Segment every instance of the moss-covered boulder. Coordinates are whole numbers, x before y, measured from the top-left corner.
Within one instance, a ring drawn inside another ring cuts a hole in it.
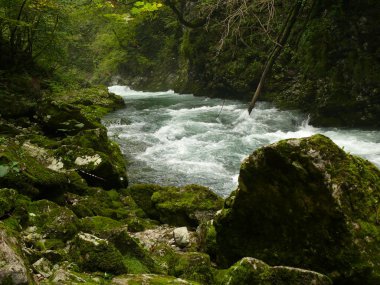
[[[189,185],[182,187],[162,187],[157,185],[143,184],[138,184],[130,187],[128,190],[131,195],[136,202],[138,206],[142,208],[148,216],[154,219],[159,219],[161,222],[177,226],[186,226],[195,227],[201,222],[212,218],[216,211],[222,207],[223,200],[209,189],[209,188],[197,185]]]
[[[96,128],[97,124],[89,120],[81,113],[81,109],[79,107],[61,102],[47,100],[39,104],[37,111],[37,116],[39,124],[41,125],[46,133],[50,135],[54,135],[75,134],[82,130]]]
[[[169,274],[178,277],[185,279],[196,281],[202,284],[212,284],[213,280],[211,269],[210,257],[206,254],[197,252],[188,252],[186,253],[177,254],[176,259],[172,259],[174,261],[169,270]]]
[[[360,158],[347,154],[329,139],[321,135],[316,135],[309,138],[284,140],[257,150],[241,164],[238,188],[225,203],[225,207],[216,220],[215,226],[217,233],[218,261],[224,266],[229,265],[245,256],[252,256],[274,265],[285,265],[305,268],[327,274],[338,282],[352,282],[349,284],[378,284],[380,275],[380,228],[378,224],[378,211],[380,199],[380,171],[373,164]]]
[[[108,241],[87,233],[79,232],[72,242],[69,249],[71,260],[76,263],[77,263],[82,270],[93,272],[97,271],[118,274],[127,273],[127,270],[123,262],[123,257],[121,253]]]
[[[12,140],[7,140],[0,144],[0,185],[4,187],[14,188],[21,193],[31,197],[57,197],[66,191],[70,191],[76,193],[83,193],[87,187],[84,181],[76,172],[65,169],[60,156],[55,157],[51,150],[33,144],[28,141],[20,142]]]
[[[96,216],[110,218],[113,220],[120,221],[124,224],[128,224],[128,231],[140,231],[158,224],[158,222],[149,219],[141,208],[138,207],[130,195],[114,190],[106,191],[100,188],[88,188],[86,195],[81,196],[76,194],[69,193],[65,193],[64,198],[64,205],[73,211],[78,217],[82,218]],[[93,222],[96,222],[96,217]],[[100,220],[103,218],[97,218]]]
[[[127,275],[118,276],[114,278],[113,277],[111,284],[114,285],[135,284],[136,285],[162,285],[164,284],[193,285],[201,284],[199,283],[169,276],[162,275],[148,274],[129,274]]]
[[[91,187],[102,187],[106,189],[119,188],[127,187],[127,180],[125,167],[125,163],[120,153],[114,157],[110,154],[93,150],[95,149],[81,147],[74,144],[72,145],[65,145],[59,148],[55,151],[55,155],[62,158],[62,162],[66,169],[70,169],[75,170]]]
[[[245,257],[226,270],[219,270],[215,275],[215,285],[221,285],[225,284],[234,285],[240,285],[244,284],[257,285],[268,285],[272,284],[281,285],[311,285],[309,284],[318,285],[332,285],[332,281],[326,276],[316,272],[296,268],[280,266],[271,267],[262,261],[249,257]]]
[[[29,218],[28,226],[32,229],[31,231],[35,233],[39,233],[45,239],[56,239],[66,241],[72,238],[78,231],[78,219],[76,215],[70,210],[65,207],[61,207],[55,203],[48,200],[40,200],[32,203],[28,206]]]

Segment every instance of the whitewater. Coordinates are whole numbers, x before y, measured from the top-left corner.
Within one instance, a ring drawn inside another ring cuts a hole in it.
[[[126,158],[130,183],[153,183],[178,186],[193,183],[207,186],[220,195],[225,197],[236,188],[241,161],[259,147],[275,142],[282,139],[307,137],[317,133],[327,136],[347,152],[364,157],[380,167],[380,131],[374,131],[355,129],[319,128],[309,125],[307,114],[291,111],[282,111],[265,102],[259,102],[249,117],[247,110],[247,103],[235,100],[212,99],[185,94],[177,94],[172,91],[162,92],[147,92],[135,91],[125,86],[110,86],[109,91],[123,97],[126,103],[126,108],[111,113],[103,119],[103,124],[107,127],[109,136],[120,145],[122,151]]]

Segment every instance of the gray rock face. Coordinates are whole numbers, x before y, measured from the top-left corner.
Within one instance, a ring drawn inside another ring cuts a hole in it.
[[[190,242],[190,238],[189,233],[187,229],[187,227],[182,227],[174,229],[173,233],[175,242],[179,247],[186,247]]]
[[[21,253],[21,249],[17,242],[15,238],[8,235],[5,230],[0,228],[0,284],[12,284],[17,285],[30,284],[34,284],[34,283],[29,274]]]
[[[316,135],[308,138],[284,140],[257,150],[241,163],[238,189],[226,199],[224,208],[215,220],[218,263],[227,267],[245,256],[252,256],[273,265],[283,265],[308,269],[326,274],[337,282],[353,284],[358,280],[363,284],[380,284],[379,231],[377,212],[380,206],[380,171],[372,164],[360,158],[347,154],[329,139],[321,135]]]

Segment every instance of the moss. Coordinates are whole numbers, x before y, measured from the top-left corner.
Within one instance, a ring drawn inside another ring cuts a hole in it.
[[[262,261],[249,257],[245,257],[226,270],[218,270],[215,274],[215,284],[218,285],[226,284],[237,285],[243,284],[262,285],[268,285],[272,284],[281,285],[286,285],[290,284],[299,285],[313,284],[324,285],[332,285],[332,281],[328,277],[316,272],[295,268],[278,266],[272,267]]]
[[[155,219],[159,219],[159,214],[155,208],[153,203],[151,200],[152,195],[156,192],[161,191],[165,188],[163,187],[158,185],[150,184],[135,184],[128,187],[128,192],[131,196],[137,205],[151,218]]]
[[[128,224],[136,224],[136,228],[140,223],[142,227],[147,226],[151,223],[148,218],[147,220],[143,219],[146,215],[144,213],[134,202],[130,196],[126,196],[115,191],[111,191],[108,195],[108,191],[98,188],[89,188],[86,195],[81,196],[69,193],[65,193],[65,205],[78,215],[80,217],[85,218],[83,217],[100,216],[107,217],[112,219],[122,221]]]
[[[77,263],[83,270],[93,272],[97,271],[113,273],[118,274],[126,273],[126,268],[123,262],[123,257],[119,251],[110,243],[104,239],[100,239],[95,236],[89,234],[83,233],[79,233],[75,238],[70,248],[70,257],[72,261]]]
[[[150,271],[147,267],[147,266],[143,264],[140,260],[135,257],[131,257],[127,256],[125,257],[124,258],[124,264],[129,274],[135,274],[150,273]]]
[[[73,237],[77,232],[78,223],[78,219],[74,213],[70,210],[64,207],[59,206],[51,201],[45,200],[41,200],[32,203],[28,206],[29,218],[28,226],[33,227],[37,227],[37,231],[42,234],[47,238],[60,239],[65,241]]]
[[[80,219],[79,222],[80,226],[79,226],[81,231],[89,233],[96,234],[102,233],[113,229],[121,227],[123,225],[121,222],[114,220],[110,218],[99,216],[91,216],[93,217],[88,217]]]
[[[213,280],[211,269],[210,257],[206,254],[195,252],[189,252],[187,253],[179,254],[176,261],[169,270],[169,274],[178,277],[185,279],[192,280],[198,282],[202,284],[212,284]]]
[[[112,283],[113,284],[120,284],[141,285],[145,284],[148,285],[158,285],[169,284],[188,285],[186,284],[193,285],[201,284],[196,282],[181,279],[170,276],[161,275],[147,274],[133,274],[131,275],[124,275],[113,278]]]
[[[217,233],[218,261],[222,264],[226,265],[244,256],[254,256],[273,264],[282,264],[307,268],[331,275],[338,282],[354,282],[359,275],[361,279],[367,273],[366,282],[377,276],[377,258],[366,254],[373,244],[363,242],[363,237],[359,237],[360,230],[355,230],[354,225],[361,221],[365,221],[376,227],[376,212],[380,191],[380,171],[368,162],[345,153],[329,139],[319,134],[309,138],[284,140],[256,151],[242,163],[239,179],[239,186],[230,203],[226,203],[224,209],[216,220],[215,226]],[[339,277],[333,272],[339,272]]]
[[[154,219],[159,219],[162,223],[166,223],[181,226],[185,225],[190,226],[197,226],[200,222],[211,218],[216,211],[222,207],[223,200],[206,187],[195,185],[189,185],[181,188],[173,187],[162,187],[157,185],[145,184],[139,184],[128,187],[128,191],[136,202],[138,206],[142,208],[148,216]]]
[[[199,225],[197,229],[198,236],[198,240],[200,251],[205,252],[210,255],[211,258],[214,259],[216,258],[217,248],[216,236],[217,234],[215,228],[213,224],[213,220],[207,222],[205,222]]]
[[[162,191],[156,192],[153,194],[151,199],[160,215],[160,222],[171,224],[178,226],[188,225],[189,226],[195,226],[204,220],[210,219],[216,211],[222,207],[223,200],[215,194],[208,188],[196,185],[189,185],[181,188],[169,187]]]

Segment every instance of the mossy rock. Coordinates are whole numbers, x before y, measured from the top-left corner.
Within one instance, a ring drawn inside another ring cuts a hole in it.
[[[214,225],[214,220],[210,220],[202,223],[198,226],[197,230],[199,249],[200,251],[209,254],[212,259],[215,260],[217,251],[216,232]]]
[[[119,251],[125,256],[124,263],[127,267],[128,273],[163,273],[163,271],[158,265],[152,257],[150,252],[143,248],[143,247],[138,241],[138,240],[130,236],[126,228],[120,228],[109,231],[107,234],[107,239],[114,244]]]
[[[139,207],[143,209],[147,215],[153,219],[159,219],[162,223],[166,223],[177,226],[186,226],[195,227],[201,222],[212,218],[216,211],[222,208],[223,200],[209,189],[209,188],[197,185],[189,185],[182,187],[164,187],[148,184],[139,184],[131,186],[128,190],[131,195]]]
[[[78,264],[81,269],[86,271],[95,272],[97,271],[118,274],[127,273],[127,269],[124,264],[122,254],[108,241],[87,233],[80,232],[75,237],[70,246],[69,252],[72,261]]]
[[[99,273],[87,273],[80,270],[74,263],[70,263],[66,260],[65,262],[59,263],[54,266],[52,270],[50,278],[45,278],[39,281],[39,284],[47,285],[64,284],[86,284],[90,285],[103,284],[107,284],[109,281],[109,277],[107,277],[111,275],[103,272]]]
[[[128,187],[128,192],[131,196],[135,202],[150,218],[159,220],[159,214],[157,210],[156,210],[152,201],[151,200],[152,195],[156,192],[160,191],[164,191],[165,187],[159,186],[161,185],[149,184],[135,184]]]
[[[75,169],[78,174],[87,182],[89,186],[96,187],[101,187],[107,189],[126,187],[128,182],[126,174],[125,162],[121,159],[121,153],[117,160],[109,155],[99,151],[96,151],[90,148],[86,148],[75,145],[65,145],[55,150],[55,155],[61,157],[66,169]]]
[[[10,284],[17,284],[24,285],[35,284],[35,283],[29,271],[29,264],[22,251],[21,242],[20,244],[18,233],[8,228],[4,223],[0,221],[0,241],[1,239],[0,248],[0,283],[5,285]]]
[[[91,121],[81,114],[81,110],[79,107],[61,102],[46,100],[39,104],[38,108],[37,113],[38,120],[45,132],[49,135],[66,135],[75,134],[82,130],[95,128],[99,126],[99,123]]]
[[[134,202],[132,198],[114,190],[106,191],[100,188],[88,188],[86,195],[81,196],[70,193],[65,193],[64,198],[64,205],[73,211],[78,217],[82,218],[96,216],[106,217],[129,225],[128,229],[133,231],[145,229],[157,223],[148,219],[145,214]]]
[[[188,185],[180,188],[174,187],[168,187],[163,191],[158,191],[153,194],[151,199],[155,207],[159,213],[161,222],[171,224],[177,226],[181,226],[185,225],[192,226],[196,226],[201,222],[212,218],[216,211],[222,207],[223,200],[209,189],[209,188],[197,185]]]
[[[332,285],[332,281],[326,276],[316,272],[295,268],[280,266],[271,267],[262,261],[249,257],[245,257],[226,270],[219,270],[215,275],[215,285],[221,285],[225,284],[236,285],[246,284],[255,285],[269,285],[273,284],[280,285],[311,285],[309,284],[318,285]]]
[[[97,216],[91,216],[93,217],[88,217],[80,219],[79,222],[79,227],[81,231],[97,235],[107,232],[113,229],[122,227],[123,224],[120,222],[107,217]]]
[[[133,274],[129,275],[130,274],[126,275],[118,276],[114,278],[113,277],[111,284],[114,285],[122,285],[126,284],[137,285],[161,285],[165,284],[192,285],[197,285],[201,283],[199,283],[178,278],[170,276],[150,274]]]
[[[192,280],[200,283],[201,284],[213,284],[213,278],[211,268],[210,258],[207,254],[195,252],[188,252],[186,253],[178,254],[177,259],[174,263],[169,270],[169,274],[178,277],[185,279]]]
[[[0,167],[2,170],[0,177],[0,185],[18,190],[22,194],[35,198],[50,197],[57,197],[67,191],[78,193],[83,193],[87,186],[78,174],[72,171],[66,171],[63,167],[60,160],[54,157],[53,153],[49,150],[27,142],[21,143],[8,141],[0,146]]]
[[[78,219],[76,215],[69,209],[62,207],[58,205],[53,202],[46,200],[40,200],[32,203],[28,206],[29,218],[28,223],[29,227],[36,227],[36,232],[40,234],[45,238],[50,239],[57,239],[61,240],[66,241],[72,238],[78,231]]]
[[[238,188],[226,202],[223,210],[215,221],[218,263],[226,266],[245,256],[254,256],[274,265],[284,265],[304,268],[317,271],[332,277],[337,282],[350,282],[355,285],[356,280],[375,285],[380,275],[380,253],[377,219],[377,211],[380,200],[380,171],[373,164],[360,158],[347,154],[329,139],[321,135],[316,135],[309,138],[284,140],[257,150],[241,164]]]

